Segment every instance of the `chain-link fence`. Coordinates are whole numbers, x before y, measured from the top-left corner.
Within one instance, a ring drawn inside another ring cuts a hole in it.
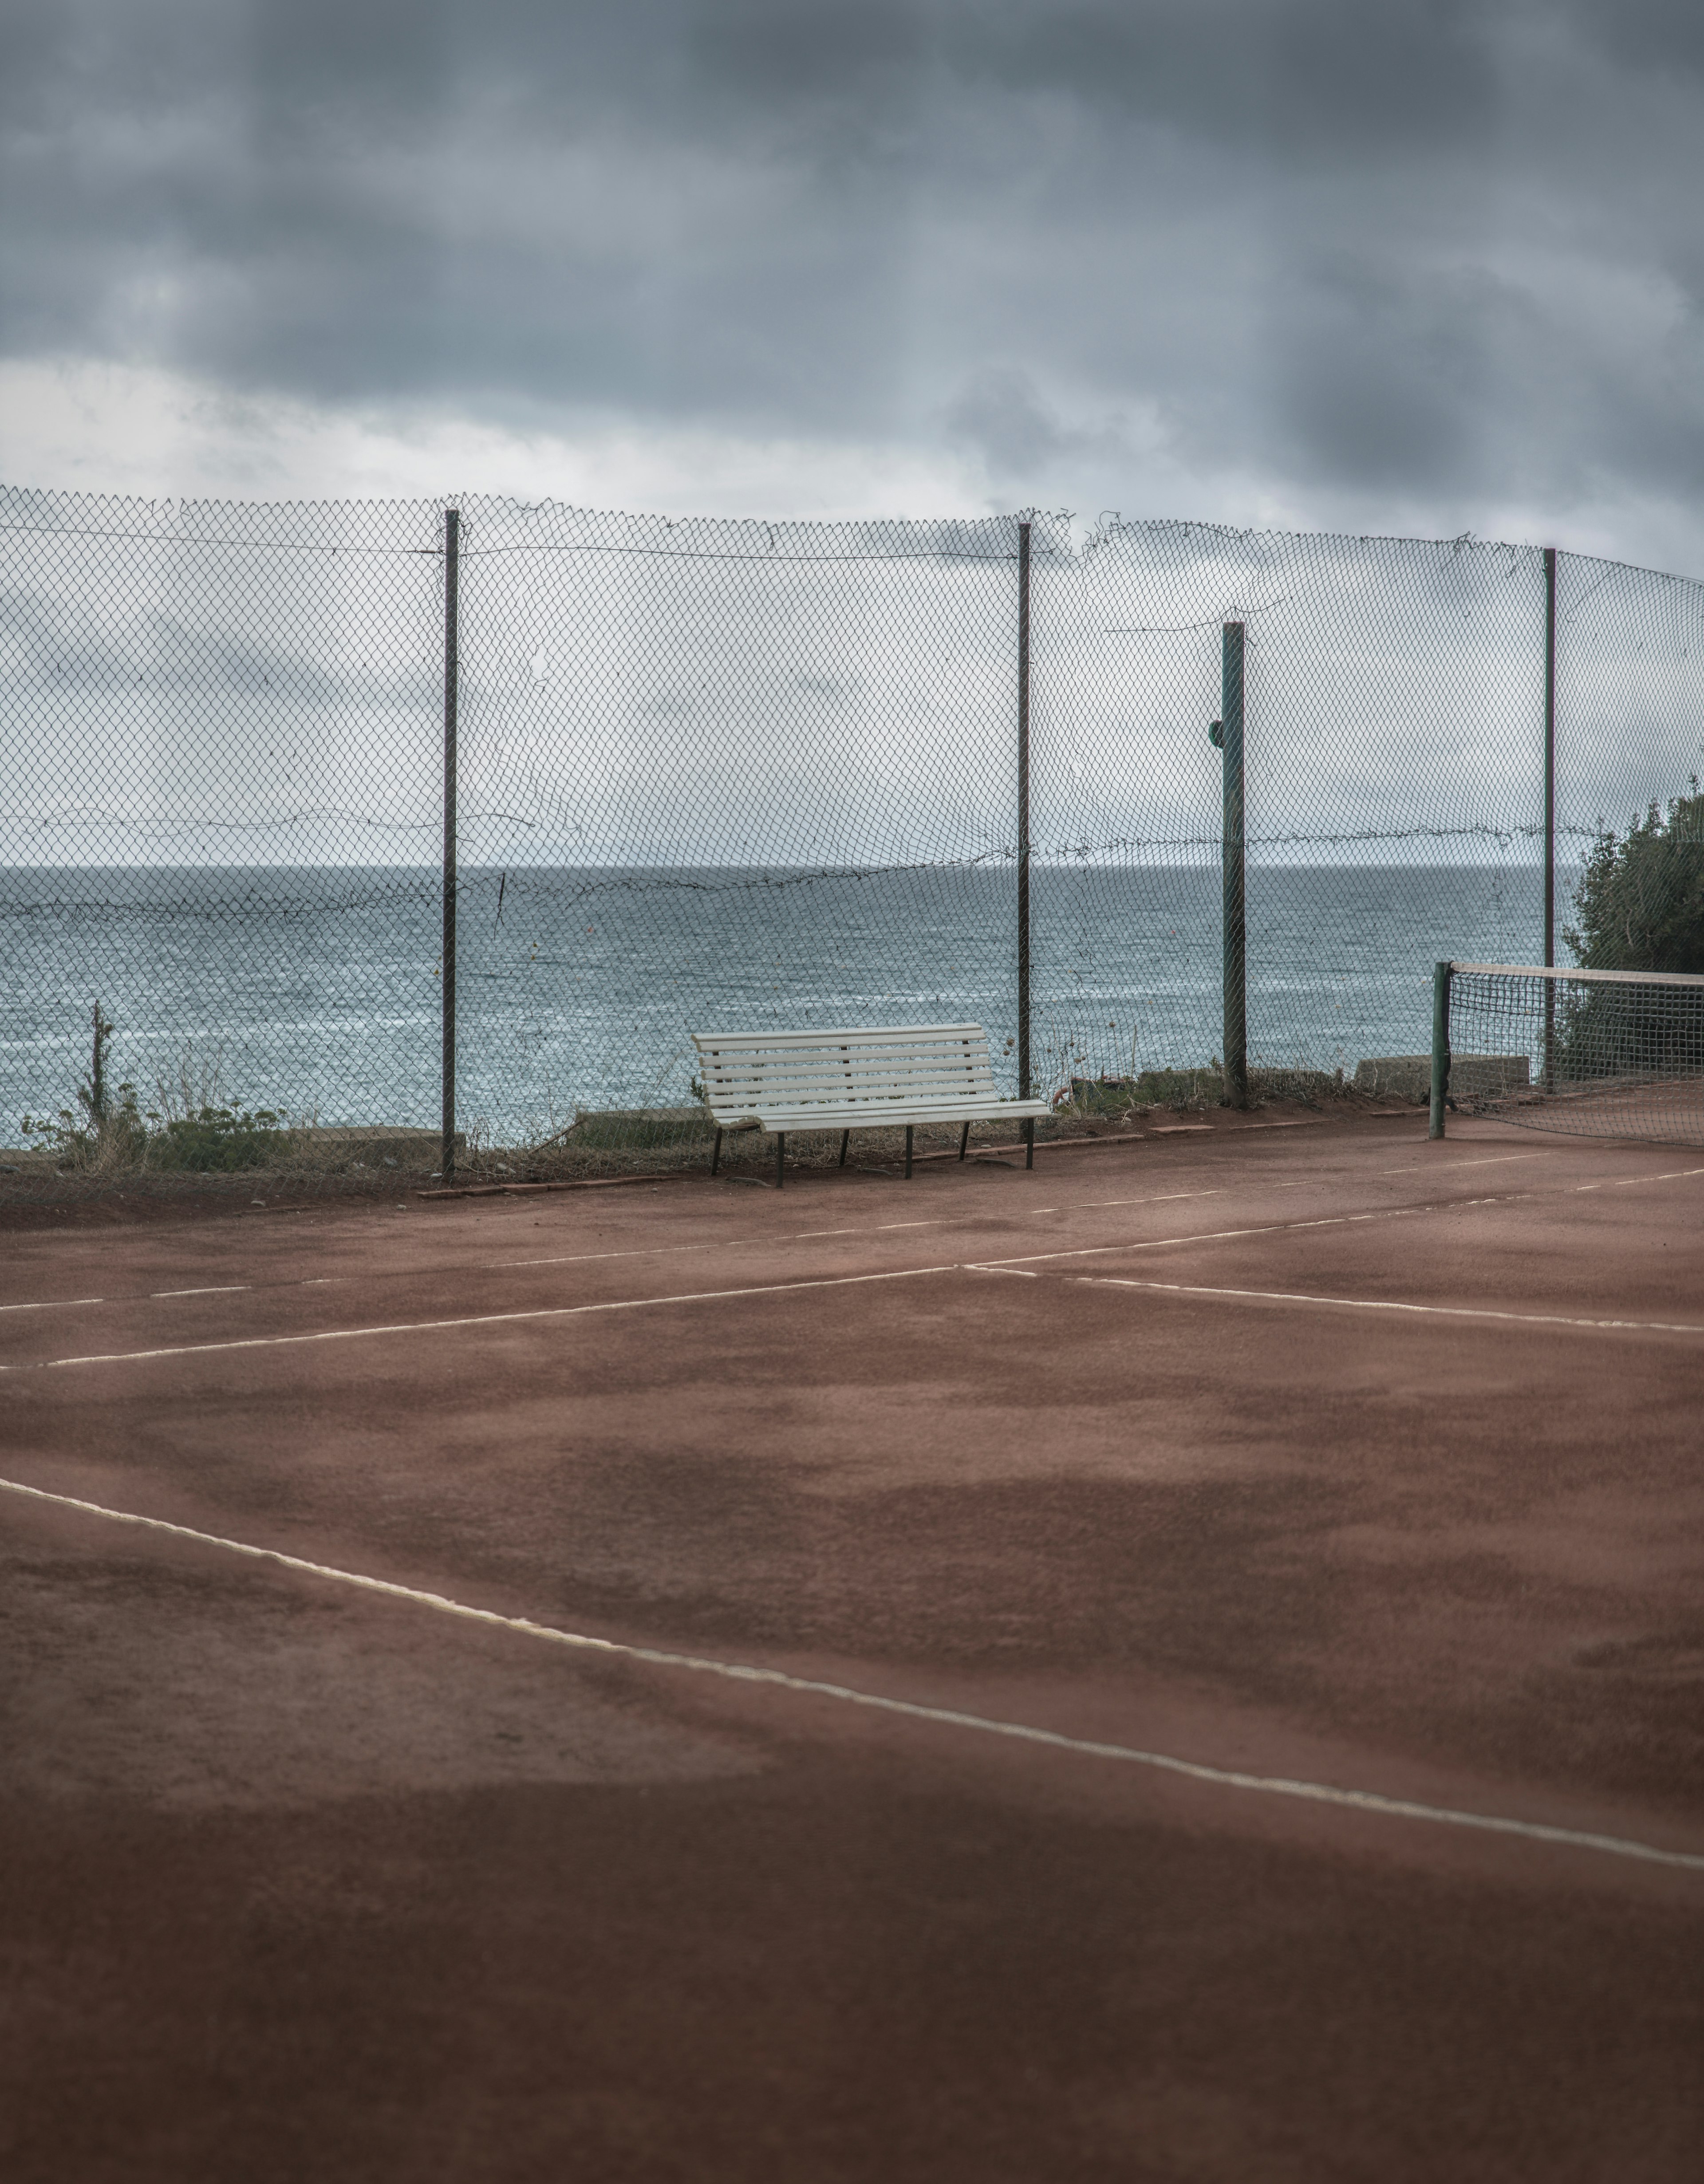
[[[682,1154],[700,1134],[689,1030],[980,1020],[1014,1089],[1026,1047],[1036,1090],[1090,1101],[1156,1096],[1225,1060],[1221,905],[1222,627],[1245,631],[1247,1053],[1256,1085],[1384,1084],[1428,1046],[1430,967],[1439,958],[1544,961],[1548,860],[1558,930],[1595,833],[1683,791],[1704,745],[1704,586],[1566,554],[1526,549],[1106,521],[1079,544],[1066,518],[822,524],[627,517],[504,499],[277,505],[143,502],[20,491],[0,493],[0,911],[8,972],[0,1011],[0,1184],[25,1193],[56,1172],[98,1178],[280,1154],[345,1177],[441,1167],[446,1016],[461,1164]],[[454,695],[453,826],[446,840],[446,691]],[[446,677],[446,591],[455,604],[455,670]]]

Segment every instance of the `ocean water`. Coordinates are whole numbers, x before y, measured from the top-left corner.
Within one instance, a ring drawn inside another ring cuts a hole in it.
[[[474,869],[461,874],[457,956],[459,1118],[513,1142],[562,1125],[580,1108],[680,1104],[691,1096],[691,1029],[979,1020],[1015,1089],[1016,889],[1010,864],[852,873],[734,867]],[[221,1099],[333,1123],[434,1125],[439,1118],[442,911],[439,875],[422,866],[22,868],[0,877],[0,1142],[17,1144],[20,1118],[68,1106],[88,1062],[90,1011],[96,1000],[115,1025],[109,1064],[151,1104],[161,1083],[215,1088]],[[1541,951],[1541,879],[1531,866],[1254,866],[1248,881],[1249,1024],[1253,1062],[1349,1071],[1365,1056],[1422,1051],[1429,1043],[1431,967],[1439,957],[1533,962]],[[1032,1039],[1038,1089],[1080,1073],[1202,1064],[1221,1050],[1218,871],[1201,866],[1043,866],[1032,874]]]

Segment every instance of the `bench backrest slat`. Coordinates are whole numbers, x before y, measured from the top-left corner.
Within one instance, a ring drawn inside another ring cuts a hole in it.
[[[986,1034],[979,1024],[838,1029],[802,1033],[693,1034],[708,1101],[713,1110],[742,1112],[759,1106],[841,1106],[905,1100],[996,1096]]]

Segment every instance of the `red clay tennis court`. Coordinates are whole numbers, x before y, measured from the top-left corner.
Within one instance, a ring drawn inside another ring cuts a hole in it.
[[[1223,1128],[987,1166],[799,1174],[781,1195],[729,1180],[13,1234],[0,1296],[6,1627],[4,2169],[13,2180],[716,2179],[1690,2180],[1704,2125],[1704,1150],[1562,1139],[1472,1122],[1430,1145],[1422,1117]]]

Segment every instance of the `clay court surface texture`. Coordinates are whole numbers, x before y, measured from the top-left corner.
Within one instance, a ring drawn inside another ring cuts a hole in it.
[[[495,1198],[388,1201],[132,1226],[103,1214],[0,1237],[4,1652],[0,2170],[13,2184],[552,2180],[1123,2180],[1694,2184],[1704,2115],[1704,1150],[1560,1139],[1470,1120],[1433,1145],[1416,1114],[1272,1128],[1232,1122],[997,1165],[796,1174],[782,1193],[726,1179]]]

